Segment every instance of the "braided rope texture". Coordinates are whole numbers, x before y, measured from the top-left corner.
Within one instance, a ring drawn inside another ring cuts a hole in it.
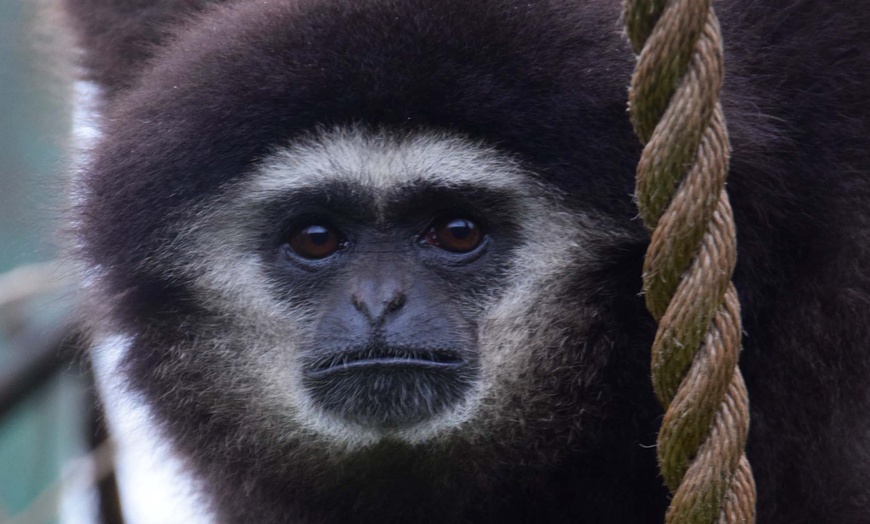
[[[637,171],[636,197],[641,218],[652,234],[644,265],[644,288],[647,307],[660,324],[652,348],[652,379],[656,394],[666,411],[658,439],[658,458],[662,476],[673,495],[666,516],[666,523],[753,523],[755,519],[755,483],[744,451],[749,425],[748,395],[737,365],[741,341],[739,301],[731,279],[736,262],[736,235],[731,207],[725,188],[730,146],[719,97],[724,73],[720,27],[710,0],[624,0],[624,20],[628,37],[638,58],[629,93],[630,119],[644,147]]]

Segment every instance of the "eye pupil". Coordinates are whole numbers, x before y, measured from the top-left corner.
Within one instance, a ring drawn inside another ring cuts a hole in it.
[[[304,230],[304,234],[307,234],[311,243],[318,246],[323,246],[330,242],[332,236],[330,231],[321,226],[310,226]]]
[[[465,240],[473,234],[473,224],[463,219],[451,221],[446,227],[446,230],[454,237],[460,240]]]
[[[343,247],[345,243],[340,233],[333,228],[317,224],[313,224],[297,229],[291,236],[288,243],[289,247],[298,255],[304,258],[311,259],[321,259],[331,255]]]

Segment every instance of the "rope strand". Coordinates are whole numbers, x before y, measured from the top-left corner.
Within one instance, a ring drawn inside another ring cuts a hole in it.
[[[749,426],[748,397],[738,363],[741,333],[739,302],[731,278],[736,262],[736,236],[732,211],[725,188],[730,146],[719,97],[724,74],[720,28],[710,0],[625,0],[624,13],[626,31],[638,58],[629,93],[630,118],[644,147],[637,171],[636,198],[641,218],[652,234],[644,265],[644,289],[647,307],[660,324],[653,344],[651,369],[654,389],[666,411],[658,439],[658,456],[661,474],[673,495],[666,517],[666,523],[753,523],[755,519],[755,484],[744,450]]]

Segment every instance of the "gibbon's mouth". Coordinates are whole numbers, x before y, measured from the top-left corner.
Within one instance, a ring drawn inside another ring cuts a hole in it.
[[[473,352],[441,348],[437,349],[382,345],[378,344],[334,353],[309,359],[303,363],[303,384],[310,398],[324,411],[343,420],[368,427],[383,429],[393,429],[414,426],[439,414],[465,399],[478,377],[478,366]]]
[[[384,367],[409,368],[418,367],[424,369],[436,370],[440,369],[447,370],[461,365],[465,362],[456,351],[444,349],[421,349],[400,347],[378,346],[371,346],[361,349],[344,352],[317,359],[307,366],[306,374],[310,376],[321,375],[347,370]]]

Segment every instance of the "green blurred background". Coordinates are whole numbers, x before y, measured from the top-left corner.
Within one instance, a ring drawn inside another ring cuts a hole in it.
[[[67,488],[71,460],[86,455],[93,436],[90,401],[81,364],[58,358],[54,365],[44,366],[38,377],[23,376],[22,369],[48,347],[48,357],[60,357],[56,340],[60,324],[67,313],[69,298],[63,293],[40,294],[36,297],[2,301],[11,284],[20,283],[19,272],[7,279],[0,277],[0,310],[0,384],[7,386],[19,379],[15,390],[25,392],[8,401],[0,412],[0,523],[84,522],[69,511],[61,511]],[[69,87],[51,49],[51,27],[44,31],[43,5],[33,0],[1,0],[0,5],[0,275],[34,263],[54,260],[57,256],[55,229],[64,204],[62,189],[71,126]]]

